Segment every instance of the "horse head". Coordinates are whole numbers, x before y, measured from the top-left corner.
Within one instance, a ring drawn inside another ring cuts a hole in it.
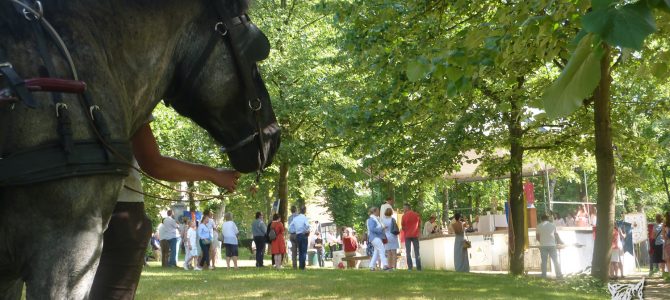
[[[219,143],[223,145],[223,150],[228,156],[234,168],[242,172],[260,171],[271,163],[280,143],[280,131],[271,104],[270,97],[256,63],[268,57],[270,47],[269,42],[265,36],[250,20],[246,13],[248,5],[246,0],[218,1],[206,1],[212,8],[204,10],[206,15],[193,26],[199,36],[209,36],[209,41],[203,46],[193,44],[189,37],[181,43],[181,52],[172,83],[172,87],[164,97],[165,102],[173,107],[180,114],[190,118],[206,130]]]

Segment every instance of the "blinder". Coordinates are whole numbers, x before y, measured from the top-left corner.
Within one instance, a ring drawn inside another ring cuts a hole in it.
[[[261,111],[262,105],[259,94],[266,94],[267,90],[263,83],[260,84],[253,78],[260,77],[256,63],[265,59],[269,56],[271,46],[268,39],[262,31],[255,25],[251,21],[249,17],[246,13],[231,18],[227,16],[236,14],[227,11],[220,1],[212,1],[218,15],[220,22],[215,25],[215,29],[224,37],[233,55],[238,73],[244,86],[243,93],[251,111],[256,119],[256,131],[250,135],[231,146],[221,148],[221,152],[228,153],[241,148],[257,140],[258,142],[258,166],[256,182],[260,181],[260,175],[265,165],[266,161],[264,145],[265,137],[264,129],[261,123]]]
[[[271,46],[268,39],[265,35],[256,25],[252,23],[249,17],[246,14],[241,16],[233,18],[230,23],[234,26],[226,29],[237,38],[231,40],[232,46],[241,54],[249,65],[266,59],[269,55]]]

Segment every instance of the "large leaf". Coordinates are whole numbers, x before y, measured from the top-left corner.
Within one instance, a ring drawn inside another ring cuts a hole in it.
[[[593,45],[596,38],[593,34],[587,34],[580,42],[566,66],[560,75],[545,92],[542,99],[545,110],[549,118],[556,118],[566,116],[573,112],[582,105],[583,99],[589,97],[597,86],[600,79],[600,60],[603,54],[599,44]]]
[[[667,12],[670,12],[670,0],[648,0],[650,6],[654,8],[657,8],[663,10]]]
[[[413,61],[408,63],[406,70],[407,77],[410,81],[415,82],[420,80],[424,78],[431,70],[431,66],[421,59],[417,59],[419,60]]]
[[[640,1],[635,3],[625,5],[619,8],[611,6],[600,9],[596,9],[582,17],[582,22],[584,29],[588,32],[597,34],[609,44],[612,45],[639,50],[642,48],[644,39],[649,35],[656,31],[656,27],[653,14],[645,1]]]
[[[592,7],[594,10],[605,9],[613,5],[614,4],[614,0],[592,0]]]

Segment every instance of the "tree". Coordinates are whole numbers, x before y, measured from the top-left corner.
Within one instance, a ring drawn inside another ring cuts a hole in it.
[[[621,49],[620,59],[626,49],[642,50],[645,38],[657,30],[654,18],[653,7],[665,10],[670,9],[670,4],[664,1],[646,0],[620,5],[617,1],[607,0],[593,0],[592,10],[582,17],[583,32],[580,42],[561,75],[547,91],[544,97],[546,112],[555,117],[567,115],[582,105],[584,99],[590,98],[594,105],[595,152],[597,165],[598,189],[598,220],[592,267],[592,275],[604,281],[608,281],[609,269],[610,243],[612,236],[614,213],[614,200],[616,185],[611,123],[611,105],[612,67],[611,58],[613,45]]]

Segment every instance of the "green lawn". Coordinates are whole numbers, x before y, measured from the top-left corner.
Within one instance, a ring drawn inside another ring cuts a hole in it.
[[[137,293],[137,299],[239,299],[243,298],[310,299],[359,299],[363,298],[392,299],[583,299],[610,299],[601,289],[589,295],[574,282],[562,283],[529,277],[513,277],[505,275],[467,274],[443,271],[435,271],[411,272],[404,270],[389,272],[374,272],[360,270],[309,269],[305,271],[261,269],[251,268],[242,268],[236,271],[219,268],[213,271],[187,271],[175,268],[167,269],[152,266],[144,269]]]

